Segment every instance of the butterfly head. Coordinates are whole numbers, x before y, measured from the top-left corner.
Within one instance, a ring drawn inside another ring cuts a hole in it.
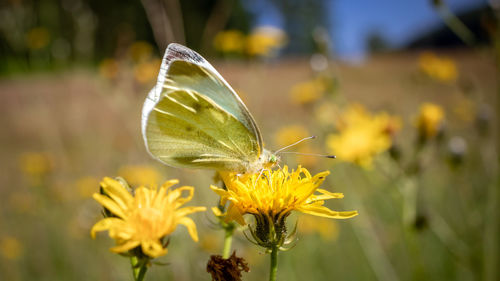
[[[273,166],[279,162],[279,160],[278,156],[277,156],[273,154],[272,153],[269,157],[268,162],[269,163]]]
[[[277,155],[268,150],[264,149],[257,161],[251,163],[246,167],[245,172],[246,173],[250,173],[250,174],[262,172],[260,171],[270,169],[272,168],[277,164],[279,163],[280,159]]]
[[[280,157],[270,151],[266,150],[265,149],[261,156],[262,160],[262,168],[265,169],[270,169],[280,162]]]

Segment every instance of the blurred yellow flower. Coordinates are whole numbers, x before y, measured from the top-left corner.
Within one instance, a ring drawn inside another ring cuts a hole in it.
[[[419,132],[419,136],[423,139],[429,139],[436,136],[443,127],[444,123],[444,113],[443,109],[439,106],[435,104],[429,103],[425,103],[420,106],[420,110],[416,122],[416,126]]]
[[[99,65],[99,75],[105,78],[110,80],[115,79],[118,75],[119,69],[119,65],[118,63],[115,59],[109,58],[102,60]]]
[[[22,255],[24,251],[24,247],[22,243],[16,238],[12,236],[4,236],[0,238],[0,252],[3,257],[10,260],[15,260],[19,259]]]
[[[456,80],[458,76],[458,72],[457,67],[455,63],[452,59],[444,57],[440,57],[433,53],[429,52],[425,52],[420,55],[419,60],[419,67],[421,71],[430,77],[439,81],[446,82],[451,82]]]
[[[312,155],[306,155],[309,154],[321,154],[318,150],[314,149],[309,145],[305,145],[304,147],[300,149],[299,153],[304,153],[304,155],[297,155],[297,159],[296,162],[308,167],[314,167],[317,163],[318,165],[318,161],[321,157],[316,156]]]
[[[142,62],[146,60],[150,60],[153,54],[153,46],[149,43],[145,41],[135,41],[130,47],[128,51],[130,57],[134,63],[138,63]]]
[[[287,37],[284,31],[278,28],[270,26],[262,26],[254,29],[251,34],[247,36],[246,43],[246,53],[251,56],[272,56],[278,50],[283,47],[286,43]]]
[[[284,147],[304,138],[311,136],[310,135],[308,131],[304,126],[300,125],[289,125],[291,126],[286,126],[279,129],[277,133],[275,135],[275,142],[279,148]],[[300,144],[298,145],[304,145],[302,144],[304,143]]]
[[[237,30],[227,30],[219,32],[215,37],[213,43],[215,49],[223,53],[242,53],[244,49],[245,43],[245,35],[241,31]]]
[[[161,181],[161,175],[159,171],[153,166],[147,165],[130,165],[121,167],[118,171],[118,176],[123,177],[130,185],[134,187],[143,186],[152,186]]]
[[[164,246],[164,238],[172,233],[179,223],[186,226],[191,237],[194,241],[198,241],[196,226],[193,221],[188,215],[196,212],[205,211],[205,207],[180,207],[193,198],[194,187],[184,186],[170,191],[170,187],[178,183],[176,179],[165,182],[160,188],[149,188],[142,186],[136,189],[134,197],[119,181],[107,177],[100,183],[104,194],[95,193],[92,197],[114,215],[113,217],[106,217],[95,224],[91,230],[91,236],[95,239],[96,232],[108,230],[110,237],[116,240],[117,245],[110,250],[117,253],[123,253],[140,246],[143,253],[151,258],[155,258],[166,254],[167,250]],[[182,197],[183,190],[189,193],[187,197]]]
[[[326,89],[324,84],[321,79],[315,79],[307,81],[296,84],[291,88],[290,93],[292,103],[299,105],[304,105],[313,103],[323,97],[324,93]]]
[[[337,239],[339,234],[339,230],[337,225],[335,221],[323,218],[311,216],[301,216],[298,221],[298,225],[297,227],[298,231],[304,234],[312,234],[316,233],[320,234],[320,237],[325,241],[333,241]]]
[[[322,172],[312,177],[308,170],[299,166],[296,171],[289,172],[287,165],[284,168],[273,171],[265,170],[262,174],[240,175],[233,173],[220,173],[228,190],[211,185],[212,190],[221,196],[222,204],[230,202],[225,218],[226,222],[234,220],[240,224],[245,226],[244,214],[251,214],[262,217],[270,222],[274,222],[281,221],[289,215],[291,211],[295,210],[304,213],[323,217],[341,219],[350,218],[357,215],[357,211],[350,211],[344,212],[332,211],[323,205],[325,200],[337,198],[343,198],[343,194],[339,193],[332,193],[319,187],[323,182],[329,173],[328,171]],[[313,194],[318,191],[321,194]]]
[[[28,31],[26,35],[26,39],[27,47],[32,50],[36,50],[41,49],[45,47],[49,44],[50,38],[50,34],[48,29],[44,27],[37,27]]]
[[[281,148],[287,146],[307,137],[310,137],[311,135],[305,127],[301,125],[291,125],[280,128],[275,135],[275,142],[278,148]],[[318,161],[318,157],[308,155],[304,155],[296,154],[296,162],[308,167],[315,165]],[[295,145],[292,150],[295,152],[307,154],[308,153],[317,153],[317,151],[314,151],[307,142],[302,142],[302,143]]]
[[[155,81],[157,78],[159,69],[160,69],[161,64],[161,60],[159,59],[151,59],[153,60],[144,61],[140,62],[134,66],[134,77],[138,82],[143,84]]]
[[[391,137],[400,127],[400,122],[398,118],[391,116],[384,112],[372,116],[360,105],[351,105],[342,115],[337,122],[338,133],[329,135],[327,139],[327,145],[332,153],[336,155],[338,160],[352,162],[357,164],[365,168],[371,168],[372,162],[374,156],[385,151],[390,148],[392,141]]]
[[[27,152],[20,155],[19,160],[20,168],[21,170],[29,180],[33,184],[41,184],[45,176],[52,172],[54,168],[54,162],[52,157],[50,154],[42,152]]]

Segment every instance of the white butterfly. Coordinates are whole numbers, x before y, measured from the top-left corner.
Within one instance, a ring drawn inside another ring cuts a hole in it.
[[[147,150],[153,157],[166,164],[175,167],[202,168],[243,173],[256,173],[264,169],[270,168],[278,162],[278,157],[264,148],[261,134],[253,118],[247,108],[232,88],[206,60],[193,50],[178,44],[169,44],[163,59],[156,86],[150,91],[144,103],[142,113],[142,132]]]

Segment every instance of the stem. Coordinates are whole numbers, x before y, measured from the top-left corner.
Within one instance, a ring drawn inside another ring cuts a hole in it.
[[[223,257],[224,259],[228,259],[230,255],[231,249],[232,240],[234,231],[235,228],[233,223],[229,223],[225,228],[225,235],[224,242]]]
[[[270,266],[270,270],[269,281],[276,281],[277,273],[277,262],[278,252],[278,248],[277,246],[273,246],[271,254],[271,258],[270,262],[271,262]]]
[[[147,269],[146,265],[142,265],[135,280],[138,281],[142,281],[144,279]]]
[[[411,228],[417,217],[417,213],[418,191],[417,181],[414,177],[410,177],[405,180],[401,191],[403,198],[403,223],[405,227]]]
[[[141,281],[144,279],[147,269],[147,260],[142,260],[136,257],[137,256],[132,256],[131,259],[131,263],[134,279],[136,281]]]

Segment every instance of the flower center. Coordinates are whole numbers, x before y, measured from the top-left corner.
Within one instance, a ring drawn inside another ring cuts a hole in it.
[[[172,212],[167,208],[158,209],[148,206],[141,206],[135,210],[131,217],[131,223],[135,225],[134,229],[138,230],[140,231],[136,231],[136,237],[144,239],[158,239],[168,234],[173,230],[172,221]]]

